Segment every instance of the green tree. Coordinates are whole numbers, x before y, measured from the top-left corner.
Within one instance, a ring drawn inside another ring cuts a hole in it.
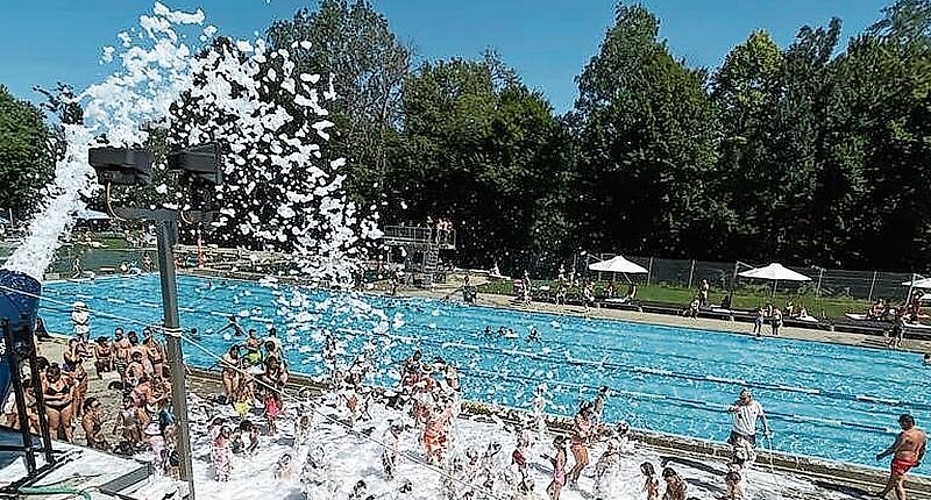
[[[334,75],[333,84],[339,99],[329,106],[330,117],[336,124],[336,135],[331,143],[335,154],[346,156],[351,174],[348,189],[358,197],[368,200],[376,199],[385,182],[390,144],[394,141],[397,129],[401,121],[401,100],[404,82],[410,70],[411,51],[403,45],[391,30],[388,21],[365,0],[322,0],[317,10],[301,9],[289,20],[276,21],[268,30],[268,37],[273,47],[289,50],[298,72],[323,75],[324,81],[330,73]]]
[[[560,233],[561,191],[564,163],[557,145],[566,142],[549,104],[541,94],[524,86],[513,71],[505,66],[495,54],[487,54],[483,60],[473,61],[459,59],[424,63],[408,80],[403,102],[405,119],[399,151],[392,173],[391,193],[409,206],[403,214],[389,214],[395,217],[422,220],[429,218],[450,220],[459,232],[460,256],[464,264],[489,267],[497,261],[503,268],[513,270],[525,267],[555,249],[550,239],[563,240],[568,236]]]
[[[769,223],[772,198],[770,187],[779,182],[779,167],[774,160],[775,151],[769,140],[775,118],[774,110],[780,94],[784,59],[783,54],[767,33],[759,31],[751,34],[747,41],[733,49],[727,56],[722,66],[713,77],[711,95],[718,127],[717,148],[719,155],[720,186],[722,191],[717,194],[738,217],[728,239],[727,252],[721,257],[740,258],[762,238]]]
[[[580,95],[575,107],[580,147],[578,195],[574,201],[574,217],[581,231],[580,239],[591,248],[619,250],[640,253],[676,254],[703,257],[720,253],[721,236],[728,231],[731,216],[722,202],[714,196],[717,180],[712,106],[705,90],[706,76],[704,71],[691,69],[672,57],[665,43],[658,39],[659,21],[643,7],[618,6],[616,24],[608,30],[599,52],[587,65],[578,79]]]
[[[0,186],[4,186],[0,193],[0,208],[11,209],[17,217],[24,217],[34,205],[42,187],[46,185],[50,179],[53,166],[53,159],[49,145],[50,133],[44,122],[43,113],[32,104],[15,98],[4,86],[0,85]],[[0,215],[6,215],[5,209]]]
[[[901,0],[884,10],[885,17],[851,42],[846,53],[836,60],[837,81],[833,93],[829,153],[818,195],[820,207],[830,218],[822,221],[821,226],[841,228],[828,243],[844,252],[836,258],[852,265],[865,265],[897,269],[926,269],[931,261],[931,228],[924,199],[931,187],[931,51],[931,3],[925,0]]]

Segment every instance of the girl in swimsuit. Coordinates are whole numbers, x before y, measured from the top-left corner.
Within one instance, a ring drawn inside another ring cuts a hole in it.
[[[66,373],[66,374],[72,372],[79,359],[81,358],[80,347],[78,340],[74,339],[69,339],[67,348],[63,353],[63,363],[61,367],[62,371]]]
[[[143,354],[137,351],[132,353],[131,357],[131,361],[125,372],[124,393],[130,393],[140,382],[146,376],[146,372],[143,361]]]
[[[74,384],[74,401],[72,406],[73,410],[79,419],[83,416],[84,407],[84,402],[89,389],[89,376],[83,364],[83,356],[78,356],[70,376]]]
[[[211,457],[214,468],[214,480],[221,482],[225,482],[229,481],[231,472],[230,453],[229,447],[231,432],[229,427],[223,425],[214,429],[211,450]]]
[[[679,474],[673,469],[668,467],[663,470],[662,476],[666,483],[666,489],[662,500],[686,500],[687,484]]]
[[[644,492],[646,492],[647,500],[660,500],[659,489],[659,481],[655,476],[655,470],[652,464],[648,462],[643,462],[640,467],[641,471],[645,478],[643,489]]]
[[[222,379],[226,396],[228,400],[233,399],[238,392],[242,380],[240,371],[242,367],[242,360],[240,356],[241,351],[239,345],[233,345],[226,354],[223,355],[220,362],[222,369]]]
[[[98,379],[102,379],[102,373],[114,371],[114,363],[112,349],[107,337],[99,337],[94,347],[95,363],[96,372]]]
[[[260,376],[263,383],[263,387],[265,394],[265,412],[269,427],[269,432],[274,435],[277,431],[275,421],[283,409],[280,390],[286,385],[288,378],[288,373],[281,365],[277,358],[271,357],[266,360],[264,373]]]
[[[554,468],[552,479],[546,490],[550,500],[559,500],[561,489],[565,484],[566,480],[566,474],[565,467],[567,460],[567,455],[565,445],[566,438],[563,436],[557,436],[554,440],[553,444],[557,454],[553,457],[543,455],[544,458],[550,461]]]
[[[46,372],[46,379],[43,389],[44,398],[50,429],[55,437],[62,438],[68,442],[72,442],[72,431],[71,422],[73,414],[72,409],[74,387],[70,380],[62,376],[60,367],[56,364],[51,364]]]
[[[570,448],[575,458],[575,464],[569,474],[569,478],[572,485],[576,485],[583,469],[586,467],[589,462],[587,447],[591,437],[593,412],[592,405],[586,401],[575,418],[572,431]]]
[[[147,423],[143,412],[135,405],[135,401],[130,397],[124,397],[123,402],[123,407],[119,414],[116,425],[113,430],[114,434],[119,432],[124,442],[129,444],[131,448],[137,449],[142,439],[141,432],[143,425]]]

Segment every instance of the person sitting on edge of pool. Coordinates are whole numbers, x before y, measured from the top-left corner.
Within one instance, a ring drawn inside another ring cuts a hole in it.
[[[745,440],[752,447],[756,448],[756,430],[757,420],[761,419],[763,424],[764,436],[769,437],[771,434],[763,407],[759,402],[753,399],[751,391],[745,387],[740,393],[738,400],[727,410],[734,415],[734,423],[733,428],[728,439],[728,443],[736,447],[742,445],[741,440]]]

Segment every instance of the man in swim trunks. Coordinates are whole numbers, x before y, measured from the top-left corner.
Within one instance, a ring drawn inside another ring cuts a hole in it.
[[[895,442],[886,450],[876,456],[876,460],[881,460],[887,456],[894,455],[891,464],[890,478],[885,488],[875,496],[885,498],[888,493],[894,489],[898,500],[903,500],[907,498],[904,486],[905,475],[911,469],[919,466],[925,453],[926,447],[926,436],[923,430],[917,427],[914,417],[908,414],[904,414],[899,417],[899,423],[903,431],[898,436]]]

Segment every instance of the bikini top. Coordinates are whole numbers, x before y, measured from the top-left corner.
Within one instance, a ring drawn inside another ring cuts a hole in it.
[[[50,382],[43,393],[48,396],[62,396],[71,392],[71,388],[69,387],[67,383],[62,383],[61,388],[57,390]]]

